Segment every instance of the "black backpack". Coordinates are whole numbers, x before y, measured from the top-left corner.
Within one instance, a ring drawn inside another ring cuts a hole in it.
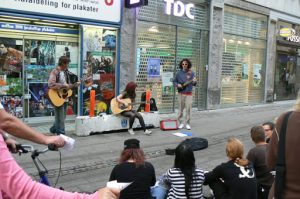
[[[182,142],[186,143],[193,151],[196,151],[207,148],[208,147],[208,143],[207,139],[198,137],[194,137],[192,138],[188,138]]]
[[[198,137],[193,137],[195,138],[188,138],[183,141],[183,143],[184,143],[190,147],[194,151],[196,151],[204,149],[208,147],[208,143],[207,139]],[[165,153],[168,155],[174,155],[175,153],[175,149],[171,148],[167,148],[166,150],[165,148]]]

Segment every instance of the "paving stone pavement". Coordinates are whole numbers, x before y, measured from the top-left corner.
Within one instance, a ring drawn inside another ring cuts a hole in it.
[[[154,133],[150,136],[143,135],[142,131],[137,131],[135,136],[129,135],[126,131],[98,134],[85,137],[78,137],[74,134],[75,126],[74,121],[66,123],[66,131],[68,135],[76,140],[75,148],[71,152],[61,149],[62,165],[58,186],[62,186],[69,191],[91,192],[100,187],[105,186],[112,168],[117,162],[125,140],[133,137],[139,139],[148,161],[150,161],[155,167],[157,177],[173,165],[174,156],[169,156],[165,154],[165,148],[175,148],[179,142],[186,139],[172,135],[176,132],[180,130],[173,131],[162,131],[158,128],[152,129]],[[210,170],[220,163],[226,161],[224,148],[227,138],[233,136],[237,137],[243,141],[245,146],[245,156],[250,148],[254,146],[250,138],[249,132],[251,127],[267,121],[272,121],[283,112],[291,108],[296,101],[292,100],[258,105],[223,109],[192,112],[191,130],[181,130],[191,132],[193,137],[197,136],[206,138],[209,142],[209,146],[207,149],[195,152],[196,161],[198,166],[206,170]],[[59,172],[59,156],[57,152],[49,152],[41,157],[41,159],[47,167],[49,171],[49,177],[54,182]],[[36,170],[29,156],[24,155],[20,156],[16,156],[16,160],[31,176],[36,177]],[[34,128],[41,132],[49,132],[50,124],[45,124],[41,125],[33,125]],[[175,114],[163,114],[160,118],[173,118]],[[33,145],[37,148],[41,148],[43,146],[37,145]],[[25,140],[21,143],[28,143]]]

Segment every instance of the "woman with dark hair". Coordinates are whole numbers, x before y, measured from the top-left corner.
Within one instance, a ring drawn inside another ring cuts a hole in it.
[[[135,134],[132,128],[135,118],[138,118],[140,124],[144,131],[144,134],[149,135],[152,133],[151,131],[146,129],[146,126],[143,118],[142,115],[135,110],[131,109],[132,110],[124,111],[121,114],[121,115],[129,118],[129,127],[128,131],[130,135],[134,135]],[[124,104],[125,107],[130,107],[130,105],[127,100],[126,102],[124,99],[131,99],[129,100],[133,103],[135,100],[136,94],[135,89],[136,91],[137,84],[134,82],[129,82],[126,86],[125,90],[118,96],[116,98],[117,102]]]
[[[195,86],[197,82],[195,75],[195,73],[191,70],[192,64],[190,60],[185,58],[186,59],[182,59],[179,65],[180,70],[177,73],[174,79],[174,84],[178,91],[179,95],[178,97],[179,101],[178,116],[178,120],[180,124],[178,129],[182,129],[184,126],[189,130],[191,129],[190,122],[190,116],[192,105],[192,94],[193,86]],[[186,110],[185,121],[182,121],[183,113],[184,108]]]
[[[193,199],[202,199],[203,197],[202,189],[202,185],[204,181],[204,171],[195,165],[195,160],[193,150],[189,146],[186,141],[184,141],[178,145],[175,150],[175,156],[174,167],[169,169],[166,176],[166,181],[169,183],[171,187],[168,193],[167,199],[178,199],[182,198]]]
[[[272,122],[265,122],[264,124],[263,122],[263,126],[262,124],[264,130],[266,139],[266,143],[269,143],[271,137],[275,129],[275,124]]]
[[[212,171],[205,174],[205,184],[209,184],[214,193],[215,199],[257,199],[257,183],[253,166],[248,160],[243,158],[244,147],[241,141],[235,138],[229,138],[226,145],[226,154],[229,159],[229,161],[218,166],[213,169]]]
[[[114,167],[110,175],[109,181],[117,180],[117,182],[128,183],[132,183],[127,187],[121,191],[120,195],[120,199],[151,199],[150,187],[154,185],[156,181],[155,171],[153,165],[150,163],[145,161],[145,157],[142,149],[140,149],[140,141],[136,139],[129,139],[124,141],[124,149],[121,154],[119,164]]]

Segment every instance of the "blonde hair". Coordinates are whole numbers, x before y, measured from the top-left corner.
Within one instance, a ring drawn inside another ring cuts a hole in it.
[[[236,161],[234,162],[241,166],[245,166],[248,165],[248,160],[243,158],[244,148],[243,143],[239,140],[236,138],[229,138],[226,145],[226,153],[227,155],[230,159]]]

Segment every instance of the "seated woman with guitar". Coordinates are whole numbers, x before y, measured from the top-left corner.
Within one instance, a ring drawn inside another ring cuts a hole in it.
[[[136,83],[132,82],[129,82],[126,86],[125,90],[118,96],[117,95],[116,100],[119,104],[120,103],[124,104],[125,107],[131,107],[130,110],[127,109],[120,113],[122,116],[130,118],[129,119],[129,128],[128,130],[129,134],[133,135],[135,134],[132,128],[135,118],[138,118],[140,124],[144,131],[144,134],[149,135],[152,133],[151,131],[146,129],[145,123],[143,118],[142,115],[135,110],[132,110],[132,107],[130,102],[134,102],[135,100],[136,94],[135,90],[137,86]]]

